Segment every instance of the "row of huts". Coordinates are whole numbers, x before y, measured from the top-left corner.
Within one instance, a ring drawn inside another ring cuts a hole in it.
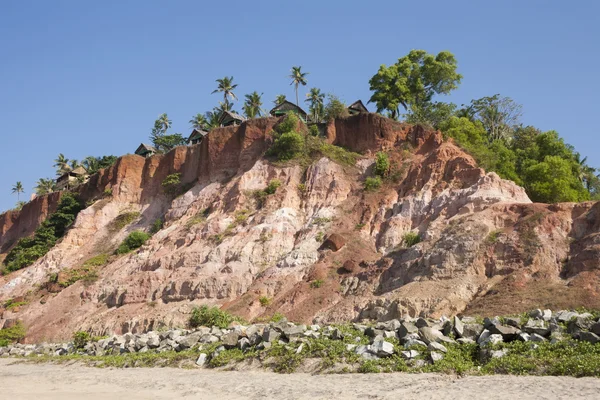
[[[272,109],[269,113],[271,116],[278,117],[286,114],[290,112],[296,113],[303,121],[307,121],[308,114],[300,107],[290,101],[285,101]],[[239,125],[247,119],[242,116],[234,112],[226,111],[221,114],[219,125],[225,127]],[[209,132],[201,129],[194,129],[187,140],[188,144],[199,144]],[[368,113],[367,109],[360,99],[348,106],[347,108],[350,115],[355,115],[361,113]],[[156,149],[150,145],[142,143],[136,150],[135,154],[145,157],[150,157],[156,153]]]

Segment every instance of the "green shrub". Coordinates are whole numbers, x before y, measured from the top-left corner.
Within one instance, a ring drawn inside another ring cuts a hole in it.
[[[315,280],[314,280],[310,283],[310,287],[313,288],[320,288],[323,284],[325,282],[321,279],[317,279]]]
[[[133,222],[140,217],[140,213],[136,211],[128,211],[120,214],[112,221],[110,229],[112,232],[116,232],[122,229]]]
[[[306,152],[308,156],[315,158],[323,156],[328,158],[333,161],[346,166],[354,166],[360,155],[357,153],[352,152],[342,147],[328,143],[322,138],[308,136],[306,139]]]
[[[421,240],[420,236],[416,233],[410,232],[406,232],[408,233],[404,234],[402,242],[407,247],[411,247],[415,245],[421,241]]]
[[[262,307],[267,306],[271,303],[271,299],[265,296],[262,296],[258,299]]]
[[[24,301],[16,302],[12,299],[8,299],[4,304],[4,308],[8,310],[11,310],[18,307],[23,306],[28,304],[28,302]]]
[[[78,331],[73,334],[73,344],[76,349],[83,349],[91,338],[90,334],[84,331]]]
[[[134,231],[129,234],[121,244],[117,250],[117,254],[124,254],[129,252],[140,247],[150,238],[150,234],[140,231]]]
[[[338,97],[333,95],[328,96],[329,101],[325,108],[325,118],[328,122],[338,118],[348,117],[349,113],[346,106]]]
[[[303,154],[305,145],[305,141],[304,136],[296,132],[285,132],[276,138],[273,144],[267,152],[267,155],[276,156],[279,161],[286,161],[291,160]]]
[[[378,176],[374,177],[370,177],[366,178],[365,182],[364,187],[366,191],[376,191],[381,188],[382,183],[382,179]]]
[[[112,196],[112,192],[113,193],[111,188],[106,188],[103,193],[104,197],[108,197]]]
[[[65,270],[63,275],[66,279],[62,281],[57,280],[57,282],[61,287],[65,288],[79,281],[81,281],[87,285],[94,283],[98,278],[96,267],[90,266],[77,268]]]
[[[386,176],[390,168],[390,163],[389,158],[387,154],[382,152],[378,152],[376,155],[376,159],[374,168],[374,172],[376,176],[382,177],[382,178]]]
[[[315,235],[315,240],[320,243],[323,242],[324,238],[324,232],[318,232],[316,236]]]
[[[316,137],[320,136],[320,132],[318,126],[314,124],[309,126],[309,134],[312,136]]]
[[[163,220],[160,218],[159,218],[155,220],[151,227],[150,232],[152,235],[160,231],[163,227]]]
[[[294,113],[290,112],[291,113],[287,113],[283,121],[278,124],[273,128],[275,132],[280,135],[285,133],[292,132],[296,130],[298,126],[299,120],[298,116]]]
[[[30,265],[47,253],[66,232],[66,231],[74,222],[78,213],[85,207],[71,192],[63,192],[56,211],[49,216],[36,230],[33,237],[29,237],[20,239],[13,249],[9,252],[3,262],[5,266],[5,270],[9,272],[23,268]]]
[[[0,329],[0,347],[8,346],[13,343],[17,342],[25,337],[26,332],[25,328],[20,321],[13,326],[9,328]]]
[[[270,180],[268,185],[266,189],[265,190],[266,194],[269,195],[275,194],[277,190],[281,185],[281,181],[277,179],[274,179]]]
[[[162,186],[165,192],[166,193],[170,195],[174,195],[178,192],[181,182],[181,174],[179,173],[175,173],[167,176],[162,182]]]
[[[101,254],[87,260],[83,263],[83,267],[96,267],[103,266],[108,263],[109,255],[107,254]]]
[[[216,326],[222,328],[226,328],[234,321],[241,321],[241,319],[231,314],[216,307],[210,307],[203,305],[203,306],[194,308],[188,322],[190,327],[195,328],[195,327],[204,326],[209,327]]]

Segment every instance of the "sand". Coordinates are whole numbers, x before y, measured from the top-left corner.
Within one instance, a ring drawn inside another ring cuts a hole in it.
[[[511,399],[600,399],[600,379],[588,378],[554,377],[483,376],[458,377],[438,374],[372,374],[316,375],[297,373],[286,375],[260,371],[228,372],[203,369],[147,368],[121,369],[103,369],[72,365],[32,364],[17,363],[9,359],[0,359],[0,398],[13,400],[28,399],[82,399],[86,400],[105,399],[263,399],[336,399]]]

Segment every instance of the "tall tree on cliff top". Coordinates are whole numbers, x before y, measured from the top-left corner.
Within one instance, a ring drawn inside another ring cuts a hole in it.
[[[456,72],[457,65],[453,54],[444,50],[435,56],[423,50],[412,50],[408,55],[401,58],[394,64],[389,66],[381,65],[377,73],[369,80],[370,90],[374,92],[369,101],[376,104],[377,112],[388,111],[391,118],[398,119],[400,106],[410,113],[415,113],[429,104],[435,94],[447,94],[457,88],[463,76]]]
[[[192,126],[193,129],[197,129],[202,130],[206,129],[208,122],[206,116],[200,113],[197,113],[189,122]]]
[[[237,96],[232,92],[237,88],[238,84],[233,84],[233,76],[229,77],[224,77],[224,78],[215,80],[218,84],[217,89],[210,94],[219,93],[223,93],[224,103],[230,110],[231,108],[229,102],[229,96],[233,100],[237,100]]]
[[[259,94],[255,91],[250,94],[245,95],[245,102],[243,108],[244,113],[246,117],[251,119],[262,115],[262,102],[261,98],[262,94]]]
[[[56,189],[56,185],[55,180],[50,178],[44,179],[45,178],[40,178],[36,183],[36,187],[34,188],[38,196],[48,194],[54,192]]]
[[[306,96],[308,98],[304,101],[310,104],[309,109],[311,115],[314,122],[318,122],[324,111],[324,102],[325,94],[321,92],[319,88],[311,88],[309,92]]]
[[[483,125],[487,132],[489,142],[500,139],[505,140],[510,140],[514,133],[516,127],[520,125],[520,118],[522,115],[522,106],[508,97],[501,97],[498,93],[493,96],[490,96],[471,101],[470,105],[458,111],[458,115],[466,117],[472,120],[479,120]]]
[[[163,112],[155,122],[150,137],[151,141],[158,152],[165,153],[177,146],[184,145],[186,142],[180,133],[167,135],[167,130],[171,127],[172,123],[167,114]]]
[[[295,86],[296,100],[296,104],[299,108],[298,91],[298,86],[300,85],[305,86],[307,83],[306,76],[310,73],[304,72],[304,74],[301,70],[301,66],[294,66],[292,68],[290,76],[289,76],[292,80],[293,81],[289,84]]]
[[[12,188],[12,193],[15,194],[16,192],[18,199],[19,202],[20,200],[20,193],[24,193],[24,189],[21,181],[17,181],[15,185]]]
[[[67,158],[61,153],[56,157],[58,158],[54,160],[55,164],[53,166],[57,169],[56,171],[56,175],[59,176],[70,170],[69,161],[71,161]]]

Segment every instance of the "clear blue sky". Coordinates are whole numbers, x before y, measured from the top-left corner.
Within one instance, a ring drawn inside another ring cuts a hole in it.
[[[62,1],[0,0],[0,210],[11,208],[17,200],[10,190],[15,181],[22,180],[28,197],[39,177],[54,177],[53,160],[60,151],[69,158],[132,153],[142,141],[146,142],[155,118],[165,111],[173,121],[173,133],[189,134],[189,120],[195,113],[208,111],[218,103],[219,95],[211,95],[217,78],[234,75],[239,97],[257,89],[269,106],[277,93],[285,93],[290,99],[294,94],[287,77],[292,66],[299,65],[310,74],[301,96],[314,85],[349,102],[370,97],[368,81],[380,64],[391,64],[412,49],[424,49],[432,53],[447,49],[455,54],[464,78],[459,90],[444,99],[458,104],[496,93],[511,97],[524,106],[523,122],[546,130],[555,129],[587,157],[593,166],[600,166],[600,136],[598,131],[600,43],[600,2],[594,0],[568,2],[563,0],[463,1],[281,1],[154,1],[148,0]]]

